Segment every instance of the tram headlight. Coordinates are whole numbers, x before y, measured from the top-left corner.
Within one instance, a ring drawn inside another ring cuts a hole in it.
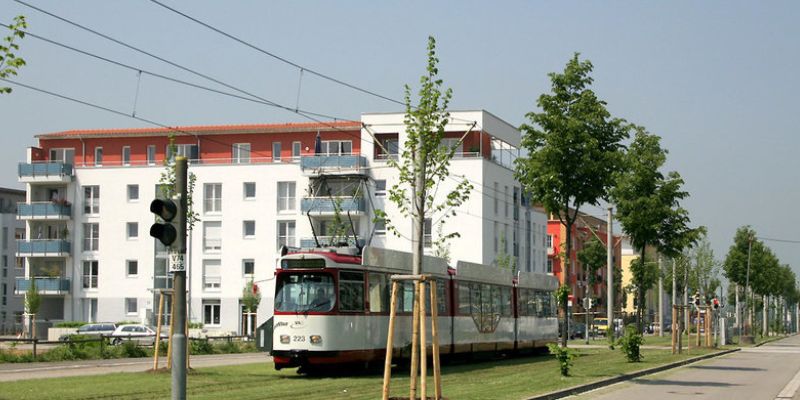
[[[322,338],[321,335],[311,335],[310,338],[310,342],[313,344],[319,344],[322,342]]]
[[[281,335],[280,338],[280,342],[283,344],[289,344],[290,342],[290,336],[288,335]]]

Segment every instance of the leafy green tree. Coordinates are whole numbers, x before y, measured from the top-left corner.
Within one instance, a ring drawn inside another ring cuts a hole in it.
[[[163,164],[165,168],[160,177],[159,182],[163,197],[169,199],[176,195],[176,164],[173,157],[177,154],[177,147],[175,143],[175,137],[174,133],[169,133],[168,156],[164,159]],[[193,195],[196,184],[196,175],[190,171],[187,175],[187,218],[186,224],[188,231],[192,231],[194,226],[199,220],[199,213],[195,211]]]
[[[643,326],[645,292],[650,289],[658,279],[657,262],[645,262],[649,259],[646,251],[651,248],[670,257],[677,255],[682,250],[697,241],[703,229],[693,229],[688,227],[689,221],[688,211],[680,206],[679,201],[688,197],[688,193],[682,190],[683,180],[677,172],[672,171],[665,176],[660,170],[666,160],[667,151],[660,146],[660,138],[647,132],[644,128],[636,126],[634,139],[630,146],[625,159],[625,170],[617,175],[617,185],[612,192],[612,197],[618,209],[617,215],[624,232],[630,236],[633,247],[641,256],[638,262],[631,266],[633,283],[636,289],[637,317],[637,325],[640,332]]]
[[[623,120],[612,117],[606,108],[606,103],[598,98],[590,87],[594,79],[590,76],[593,66],[589,60],[581,61],[577,53],[567,62],[563,73],[550,73],[551,92],[540,95],[536,103],[543,111],[525,114],[531,123],[520,126],[523,135],[522,147],[528,151],[528,156],[516,160],[515,176],[535,203],[542,204],[547,211],[557,217],[566,228],[566,247],[565,260],[571,264],[573,227],[578,217],[580,208],[586,204],[597,204],[600,199],[606,198],[613,183],[613,174],[621,168],[623,152],[622,140],[628,137],[628,129]],[[565,285],[569,283],[575,268],[571,265],[564,269]],[[562,326],[562,345],[567,346],[568,326],[568,321]],[[565,299],[560,305],[567,316],[567,303]]]
[[[496,263],[499,268],[504,269],[510,270],[514,276],[517,271],[516,258],[506,252],[507,242],[505,234],[501,234],[499,240],[499,244],[500,248],[496,257]]]
[[[41,304],[41,298],[38,290],[36,285],[36,281],[33,277],[30,280],[30,285],[26,293],[24,302],[25,304],[25,309],[29,316],[31,322],[31,326],[30,337],[36,337],[36,320],[35,316],[38,314]]]
[[[585,269],[588,276],[589,286],[593,291],[597,282],[597,272],[607,263],[607,251],[605,246],[601,241],[596,238],[592,238],[577,254],[578,259]],[[590,296],[594,296],[596,293],[590,293]]]
[[[18,74],[18,70],[26,64],[25,60],[15,54],[19,49],[19,45],[16,41],[23,39],[25,35],[24,29],[26,29],[27,25],[25,17],[21,15],[14,18],[12,23],[8,26],[10,31],[9,35],[3,38],[3,42],[0,45],[0,78],[7,79]],[[12,93],[12,88],[0,86],[0,94]]]
[[[258,286],[251,277],[250,281],[245,284],[240,301],[244,308],[246,313],[251,314],[256,313],[261,300],[261,294],[259,286]],[[248,335],[252,333],[254,327],[250,326],[251,319],[248,314],[247,323],[247,333]]]

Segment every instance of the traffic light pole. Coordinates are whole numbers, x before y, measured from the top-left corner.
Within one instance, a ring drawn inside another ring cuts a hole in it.
[[[177,265],[172,265],[174,280],[173,286],[175,299],[173,312],[174,328],[172,340],[173,344],[172,348],[174,353],[172,359],[172,400],[186,400],[187,361],[187,342],[186,325],[187,313],[186,290],[186,273],[185,264],[187,228],[186,224],[187,208],[187,158],[178,156],[175,160],[175,192],[179,198],[178,232],[173,248],[177,255]]]

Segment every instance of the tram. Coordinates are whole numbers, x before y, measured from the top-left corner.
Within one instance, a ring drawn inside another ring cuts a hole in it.
[[[276,369],[292,367],[312,368],[350,364],[383,363],[388,330],[391,275],[411,273],[411,253],[376,248],[324,247],[287,252],[280,259],[276,275],[271,355]],[[513,276],[510,271],[473,263],[458,262],[455,268],[450,268],[444,259],[425,256],[421,272],[436,280],[440,353],[442,357],[479,353],[520,352],[540,349],[558,339],[558,321],[553,293],[558,287],[557,278],[545,274],[523,273]],[[398,292],[393,351],[393,357],[410,358],[413,288],[413,282],[402,282]]]

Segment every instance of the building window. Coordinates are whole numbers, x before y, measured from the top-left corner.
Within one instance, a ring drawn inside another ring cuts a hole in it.
[[[549,234],[545,236],[547,237],[546,238],[545,247],[548,248],[553,248],[553,236]]]
[[[3,227],[2,230],[2,235],[0,238],[1,241],[2,239],[2,247],[3,251],[8,249],[9,235],[8,227]]]
[[[294,160],[298,160],[301,156],[301,142],[295,140],[292,144],[292,157]]]
[[[431,248],[433,243],[432,236],[432,220],[429,218],[425,218],[423,226],[423,244],[425,248]]]
[[[98,261],[83,261],[83,289],[98,289],[98,274],[99,266]]]
[[[494,213],[496,217],[499,213],[499,195],[500,195],[498,182],[494,182],[494,190],[493,194],[494,202]]]
[[[154,145],[148,145],[147,148],[147,161],[148,165],[155,165],[156,161],[156,146]]]
[[[277,246],[279,248],[283,245],[290,247],[295,247],[295,221],[278,221],[278,225]]]
[[[508,201],[509,195],[509,190],[508,186],[504,186],[504,207],[505,211],[504,215],[507,219],[509,216],[509,199]]]
[[[375,196],[378,197],[382,197],[386,195],[386,180],[376,180],[375,183],[376,188],[375,192]]]
[[[242,264],[243,276],[248,277],[252,277],[254,274],[255,264],[253,259],[243,259]]]
[[[219,290],[221,286],[221,277],[220,272],[221,260],[203,260],[203,286],[204,290]]]
[[[275,162],[279,162],[281,159],[281,142],[273,142],[272,145],[272,160]]]
[[[75,152],[73,148],[57,148],[55,149],[50,149],[50,161],[67,163],[68,164],[74,164],[74,154]]]
[[[234,143],[232,146],[232,163],[250,163],[250,159],[251,147],[250,143]]]
[[[222,183],[210,183],[204,185],[204,209],[205,213],[221,213],[221,207],[222,197],[221,189]]]
[[[204,251],[220,251],[222,239],[221,238],[221,221],[205,221],[203,224],[203,235]]]
[[[386,234],[386,227],[385,220],[383,219],[379,219],[375,221],[375,226],[374,231],[376,235],[378,235],[382,236]]]
[[[134,277],[138,275],[138,260],[127,260],[126,263],[126,275],[129,277]]]
[[[253,220],[245,220],[247,221],[243,221],[243,234],[244,238],[254,238],[255,236],[255,221]]]
[[[322,141],[321,145],[322,154],[327,155],[350,155],[352,152],[352,141]]]
[[[244,199],[247,200],[251,200],[255,199],[256,195],[256,183],[254,182],[245,182],[243,185],[243,189]]]
[[[131,147],[129,146],[124,146],[122,149],[122,165],[124,166],[128,166],[130,165],[131,151]]]
[[[137,239],[138,237],[138,223],[136,222],[128,222],[126,231],[127,233],[127,239],[131,240],[132,239]]]
[[[553,260],[549,258],[547,260],[546,268],[546,272],[549,273],[553,273]]]
[[[127,200],[130,201],[138,201],[139,199],[139,186],[135,184],[131,184],[133,185],[127,185]]]
[[[374,145],[374,153],[373,158],[376,160],[383,160],[391,158],[396,159],[399,151],[399,141],[397,133],[392,133],[388,134],[376,134],[376,138],[378,143]]]
[[[99,209],[100,191],[99,186],[83,186],[84,196],[84,214],[99,214]]]
[[[103,156],[103,148],[99,146],[95,147],[94,156],[95,167],[96,166],[102,166]]]
[[[83,234],[84,238],[83,243],[83,251],[95,251],[99,250],[99,223],[83,223]]]
[[[493,249],[494,247],[494,253],[498,253],[499,249],[499,224],[495,220],[494,225],[494,244]]]
[[[125,304],[126,314],[129,315],[134,315],[138,314],[138,299],[136,298],[125,298]]]
[[[292,211],[296,210],[296,200],[295,196],[296,182],[278,182],[278,211],[281,212],[288,211]]]
[[[197,144],[174,144],[174,154],[173,151],[173,147],[167,144],[166,151],[167,159],[169,163],[173,163],[175,156],[182,156],[187,158],[190,162],[195,161],[199,158],[199,153]]]
[[[219,300],[203,300],[202,304],[203,306],[203,323],[206,325],[220,325],[220,314],[221,308]]]

